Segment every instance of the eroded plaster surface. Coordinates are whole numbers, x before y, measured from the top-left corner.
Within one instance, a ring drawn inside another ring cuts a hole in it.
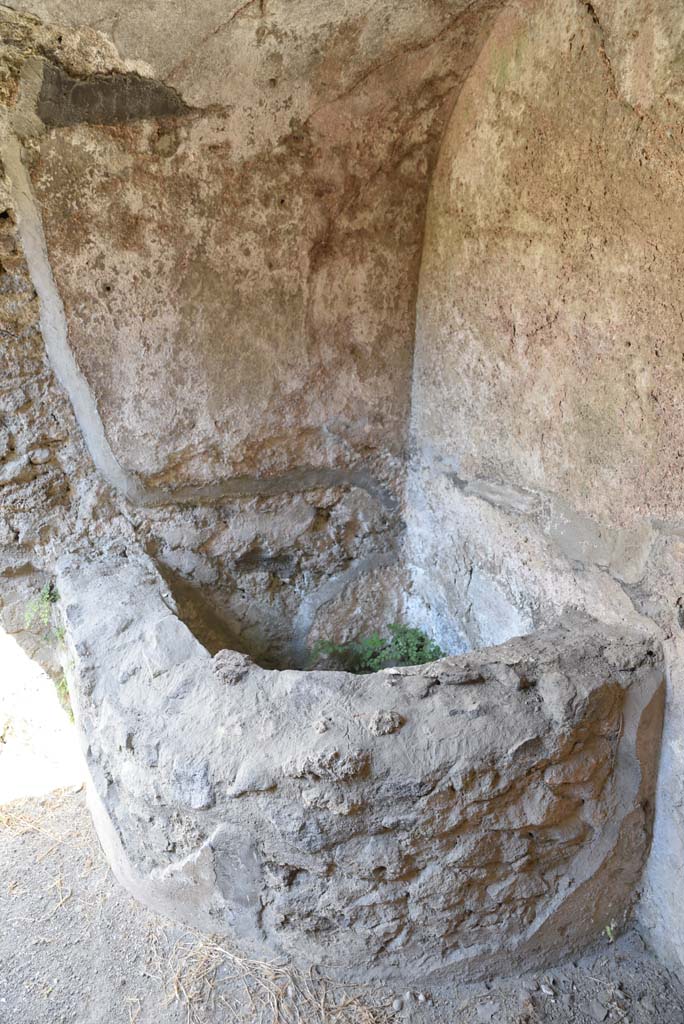
[[[141,97],[136,74],[93,75],[79,82],[46,62],[36,110],[60,129],[42,134],[32,153],[31,173],[58,284],[67,313],[73,352],[92,389],[117,461],[153,492],[217,487],[235,477],[276,476],[304,469],[361,466],[387,486],[399,489],[410,385],[416,284],[429,176],[445,117],[485,35],[495,3],[431,5],[404,5],[387,32],[388,6],[345,4],[312,18],[312,4],[249,5],[206,36],[206,47],[221,44],[221,56],[199,94],[188,36],[168,69],[160,54],[168,44],[165,22],[154,21],[154,72],[164,76],[149,110]],[[124,58],[145,56],[139,44],[128,49],[119,18],[116,38]]]

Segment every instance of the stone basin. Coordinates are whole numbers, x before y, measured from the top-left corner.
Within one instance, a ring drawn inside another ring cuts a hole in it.
[[[664,696],[661,646],[651,638],[578,617],[507,643],[414,668],[391,669],[365,676],[326,671],[269,671],[226,649],[212,657],[178,616],[174,600],[153,562],[141,553],[117,558],[61,561],[57,582],[66,624],[71,692],[90,777],[90,804],[102,844],[118,878],[136,897],[157,910],[210,932],[229,935],[261,956],[288,956],[348,979],[423,980],[458,969],[459,979],[542,964],[553,955],[579,949],[628,915],[649,849]]]

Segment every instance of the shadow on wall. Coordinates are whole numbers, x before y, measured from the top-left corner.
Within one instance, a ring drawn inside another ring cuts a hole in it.
[[[177,573],[162,565],[158,565],[159,571],[167,584],[176,603],[179,617],[189,628],[202,645],[213,655],[224,649],[232,650],[249,656],[264,667],[270,668],[276,666],[268,664],[269,658],[266,651],[270,643],[265,635],[256,639],[253,645],[241,638],[241,624],[229,618],[226,610],[218,608],[200,585],[189,582]]]

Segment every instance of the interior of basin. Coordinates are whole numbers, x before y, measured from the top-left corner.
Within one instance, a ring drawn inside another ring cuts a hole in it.
[[[233,497],[187,509],[166,507],[147,513],[146,546],[173,594],[181,617],[211,654],[225,648],[249,655],[256,663],[270,669],[312,668],[312,652],[323,642],[346,644],[398,623],[419,629],[447,655],[485,648],[553,622],[572,609],[609,622],[640,624],[641,612],[620,582],[639,572],[652,537],[639,522],[622,528],[571,508],[566,498],[482,478],[463,479],[454,468],[454,460],[428,449],[416,451],[405,475],[403,501],[350,475],[331,486],[308,487],[299,491]],[[612,566],[608,573],[599,567],[607,559]],[[590,558],[586,565],[579,564],[579,555]]]
[[[341,668],[342,650],[334,657],[327,648],[331,645],[345,646],[375,635],[390,637],[393,626],[413,624],[407,617],[407,596],[403,587],[406,574],[399,562],[383,558],[349,568],[340,575],[322,573],[319,578],[310,579],[285,559],[270,557],[253,564],[243,561],[212,584],[200,584],[159,561],[157,565],[176,603],[178,614],[195,636],[212,655],[221,650],[232,650],[249,656],[257,665],[269,669]]]

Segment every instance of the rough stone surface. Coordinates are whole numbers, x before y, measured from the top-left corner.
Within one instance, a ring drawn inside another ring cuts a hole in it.
[[[526,1016],[552,1024],[589,1024],[588,1010],[594,999],[608,1007],[613,1022],[625,1015],[631,1024],[680,1024],[684,1016],[684,987],[646,951],[635,935],[626,935],[611,945],[605,939],[580,960],[556,963],[545,974],[465,985],[452,978],[445,985],[407,990],[407,985],[335,985],[280,961],[281,975],[273,983],[273,971],[267,964],[247,988],[231,963],[231,955],[244,956],[244,951],[221,941],[226,953],[202,995],[193,988],[198,962],[205,966],[209,939],[155,914],[127,895],[108,870],[81,794],[64,793],[3,808],[5,826],[0,832],[0,888],[3,893],[3,927],[0,931],[0,1005],[4,1024],[50,1024],[75,1018],[81,1024],[129,1024],[132,1016],[140,1024],[187,1024],[188,1012],[204,1024],[253,1024],[261,1016],[263,1024],[278,1024],[286,1016],[306,1018],[312,1024],[329,1024],[332,1014],[342,1024],[386,1022],[395,1000],[402,1005],[401,1024],[474,1024],[481,1004],[501,1004],[493,1024],[519,1024]],[[41,919],[41,941],[36,942],[35,919]],[[61,894],[54,881],[61,879]]]
[[[503,962],[538,963],[559,949],[577,948],[626,915],[648,850],[664,691],[662,658],[650,641],[581,620],[492,649],[422,667],[360,677],[328,672],[268,672],[227,651],[212,658],[176,615],[172,598],[150,560],[132,557],[63,565],[58,579],[73,665],[72,691],[91,778],[93,811],[103,844],[121,880],[145,902],[208,929],[228,932],[257,948],[294,955],[351,976],[422,978],[459,965],[462,977],[488,972]]]

